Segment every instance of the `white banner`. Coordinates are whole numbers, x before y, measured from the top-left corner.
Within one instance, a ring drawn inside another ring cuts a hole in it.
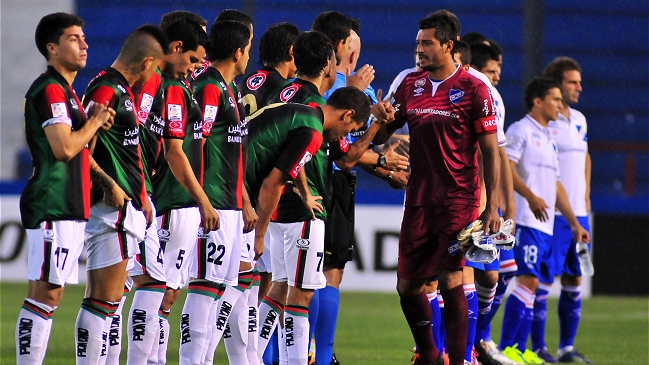
[[[396,292],[396,273],[398,250],[398,240],[403,212],[403,207],[392,205],[357,205],[356,210],[356,248],[354,261],[348,263],[345,267],[341,290],[350,291]],[[19,196],[11,195],[0,195],[0,280],[10,282],[26,281],[27,273],[27,255],[26,236],[20,222],[19,201]],[[584,277],[582,283],[582,297],[589,297],[591,293],[591,277]],[[80,282],[85,282],[85,249],[80,262]],[[558,296],[560,290],[557,279],[550,295]]]

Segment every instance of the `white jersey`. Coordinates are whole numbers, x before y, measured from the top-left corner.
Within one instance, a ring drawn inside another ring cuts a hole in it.
[[[396,76],[391,85],[389,89],[387,95],[391,100],[394,94],[395,94],[398,87],[406,76],[411,73],[417,72],[417,67],[406,69],[402,71]],[[394,134],[409,135],[409,130],[407,122],[405,125],[395,131]]]
[[[506,151],[510,160],[516,163],[516,171],[526,186],[537,196],[544,200],[547,206],[548,219],[544,222],[536,219],[526,199],[515,192],[514,197],[517,209],[516,220],[517,224],[533,228],[549,235],[553,234],[556,198],[556,185],[560,175],[556,144],[552,138],[549,130],[541,125],[528,114],[524,118],[510,126],[507,131],[507,140]]]
[[[586,199],[586,182],[585,175],[586,157],[588,152],[587,137],[587,124],[584,115],[580,112],[568,107],[570,121],[560,112],[559,117],[556,121],[550,121],[548,127],[558,147],[558,156],[562,183],[566,191],[572,209],[575,215],[580,217],[587,216]]]
[[[505,133],[504,132],[504,122],[505,110],[501,95],[493,85],[486,75],[470,66],[468,73],[474,76],[485,83],[489,88],[493,99],[495,104],[497,128],[497,132],[498,146],[500,147],[505,146],[507,142]]]

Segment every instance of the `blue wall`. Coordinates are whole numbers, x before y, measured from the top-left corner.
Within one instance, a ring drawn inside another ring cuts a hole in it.
[[[583,69],[583,93],[577,107],[589,119],[589,141],[608,141],[649,142],[649,6],[647,1],[620,1],[592,0],[587,2],[574,0],[546,1],[544,39],[544,64],[561,55],[571,56],[579,61]],[[445,8],[455,13],[462,23],[463,32],[478,31],[499,42],[504,51],[504,64],[499,88],[507,108],[507,126],[525,114],[522,100],[523,76],[523,15],[522,2],[517,0],[477,1],[425,1],[364,0],[348,6],[348,1],[257,1],[245,2],[254,6],[255,38],[259,38],[267,26],[279,21],[290,21],[303,30],[309,29],[313,18],[322,11],[335,10],[360,18],[363,46],[360,63],[374,64],[377,72],[373,86],[386,90],[397,73],[413,65],[413,53],[418,20],[433,10]],[[244,9],[244,1],[209,1],[205,0],[183,1],[139,1],[113,0],[110,5],[94,0],[77,0],[77,13],[86,20],[85,33],[90,46],[88,65],[80,74],[74,85],[80,93],[91,78],[114,60],[126,35],[134,28],[146,22],[158,23],[161,15],[176,9],[192,10],[210,21],[224,8]],[[624,154],[593,152],[593,205],[595,210],[648,211],[649,162],[647,154],[636,154],[636,166],[639,197],[627,199],[630,203],[624,203],[620,184],[624,175]],[[378,189],[387,195],[385,202],[396,202],[400,193],[392,192],[381,181],[361,179],[358,198],[374,202],[377,195],[371,193]],[[255,49],[249,68],[257,67]],[[618,207],[609,201],[622,202]]]

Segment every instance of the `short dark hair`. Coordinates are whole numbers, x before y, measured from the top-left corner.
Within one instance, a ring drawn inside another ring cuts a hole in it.
[[[547,65],[543,72],[543,76],[552,80],[560,85],[563,82],[564,72],[569,71],[577,71],[581,73],[581,68],[578,62],[573,59],[569,57],[562,56],[556,58]]]
[[[461,40],[471,45],[481,43],[479,44],[484,44],[485,42],[489,42],[487,38],[487,37],[480,33],[476,32],[468,32],[461,37]]]
[[[360,19],[356,18],[351,18],[350,16],[351,22],[351,30],[353,30],[360,38]]]
[[[294,42],[293,49],[294,58],[298,76],[304,76],[314,78],[321,75],[328,62],[331,58],[334,51],[333,45],[328,37],[322,32],[313,30],[304,32],[297,36]]]
[[[453,55],[459,52],[460,56],[461,66],[467,65],[471,64],[472,60],[472,53],[471,48],[467,42],[461,41],[455,41],[452,53]]]
[[[177,21],[182,20],[187,20],[192,21],[198,23],[202,27],[206,27],[208,24],[207,20],[201,16],[195,13],[189,11],[181,10],[176,10],[161,16],[160,26],[163,30],[171,24]]]
[[[339,110],[348,109],[353,109],[355,112],[353,120],[359,123],[366,123],[370,115],[371,102],[368,96],[362,91],[354,87],[349,86],[340,88],[333,92],[326,101],[326,104],[331,106],[335,109]]]
[[[559,88],[560,90],[560,85],[551,79],[537,77],[533,79],[526,85],[524,93],[524,100],[528,111],[531,111],[534,104],[534,99],[539,98],[544,99],[548,94],[550,89],[555,88]]]
[[[446,43],[449,41],[457,42],[461,30],[459,21],[456,15],[449,11],[444,9],[432,13],[419,21],[419,29],[435,29],[435,38],[442,44]]]
[[[253,19],[248,15],[238,10],[234,9],[225,9],[219,13],[219,15],[215,18],[214,22],[227,21],[235,21],[246,24],[246,25],[251,26],[253,23]]]
[[[312,30],[320,31],[327,35],[334,46],[341,41],[345,42],[350,35],[350,31],[353,26],[353,21],[349,16],[335,11],[329,11],[319,14],[314,20],[312,26]]]
[[[52,43],[59,44],[60,37],[61,37],[67,28],[74,26],[84,27],[84,21],[79,16],[62,12],[58,12],[43,16],[36,27],[35,36],[35,41],[38,51],[49,61],[49,55],[47,49],[47,44]]]
[[[209,47],[209,38],[198,22],[187,20],[179,20],[168,25],[164,30],[166,36],[170,42],[181,41],[183,45],[182,48],[183,53],[189,51],[196,51],[199,46],[203,46],[207,51]]]
[[[486,67],[489,60],[498,61],[500,56],[492,46],[481,43],[475,43],[470,45],[471,55],[471,60],[470,64],[479,71]]]
[[[289,51],[299,33],[299,29],[294,25],[286,22],[282,22],[271,25],[261,37],[259,43],[259,55],[260,63],[265,66],[274,67],[278,66],[281,62],[290,60]]]
[[[128,65],[137,62],[147,57],[152,57],[157,58],[169,53],[169,42],[161,28],[154,24],[149,23],[141,26],[136,29],[129,34],[126,39],[118,57],[123,62]],[[162,50],[161,55],[158,46]]]
[[[212,46],[209,53],[209,61],[217,61],[224,60],[230,57],[239,49],[243,50],[250,43],[250,26],[238,21],[227,20],[225,21],[217,21],[212,24],[209,34],[210,43]]]
[[[499,56],[502,56],[503,53],[502,48],[495,40],[491,39],[488,40],[490,46],[497,52]]]

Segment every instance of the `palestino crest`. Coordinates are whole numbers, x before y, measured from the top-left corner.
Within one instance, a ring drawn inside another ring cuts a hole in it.
[[[455,89],[451,89],[449,93],[449,98],[452,104],[456,104],[461,101],[465,93],[464,91]]]
[[[284,88],[280,94],[280,100],[285,103],[293,97],[299,88],[297,85],[289,85],[291,86]]]
[[[251,90],[256,90],[261,86],[263,85],[266,79],[266,74],[262,73],[257,73],[248,78],[247,83],[248,88]]]

